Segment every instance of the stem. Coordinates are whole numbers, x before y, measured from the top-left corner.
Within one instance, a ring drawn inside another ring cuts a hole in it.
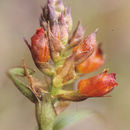
[[[38,125],[38,130],[41,130],[41,105],[39,101],[38,100],[35,104],[35,112]]]
[[[46,94],[42,95],[42,100],[41,102],[37,102],[35,106],[36,108],[36,116],[38,124],[39,130],[53,130],[53,125],[56,114],[55,113],[54,108],[52,104],[51,98],[49,94]]]

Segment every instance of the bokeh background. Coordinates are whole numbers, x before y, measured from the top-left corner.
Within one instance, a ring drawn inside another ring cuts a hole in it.
[[[130,0],[68,0],[64,0],[65,4],[72,6],[72,15],[74,22],[74,28],[76,25],[79,18],[84,26],[87,22],[87,26],[88,24],[87,34],[92,33],[98,26],[99,30],[97,35],[97,39],[103,43],[102,47],[105,53],[106,57],[106,64],[98,71],[101,71],[105,68],[110,68],[110,72],[114,72],[117,73],[117,80],[119,85],[111,94],[112,97],[102,98],[97,98],[89,99],[83,102],[79,103],[74,103],[68,108],[74,111],[81,109],[93,110],[94,114],[88,118],[87,118],[72,126],[66,128],[63,130],[73,130],[71,129],[80,130],[130,130]],[[36,70],[29,51],[23,41],[23,37],[24,35],[29,41],[39,24],[38,20],[41,12],[41,7],[45,2],[45,0],[0,0],[0,130],[36,130],[37,125],[36,124],[34,110],[34,105],[27,100],[14,86],[13,84],[7,76],[7,70],[12,67],[21,65],[22,63],[21,59],[24,57],[28,65]],[[90,74],[93,75],[99,72]]]

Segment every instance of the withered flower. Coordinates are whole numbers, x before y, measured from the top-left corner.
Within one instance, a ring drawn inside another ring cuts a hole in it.
[[[50,54],[49,43],[46,31],[41,27],[37,29],[35,34],[32,36],[31,41],[31,46],[26,39],[24,39],[25,43],[26,43],[30,50],[34,61],[39,70],[46,74],[50,76],[54,74],[54,70],[52,66],[49,61],[50,61],[51,58]]]
[[[93,53],[96,46],[96,32],[95,32],[91,34],[86,38],[78,45],[73,49],[73,53],[75,53],[76,54],[75,59],[75,64],[77,65],[81,63],[87,59],[91,54],[92,56],[92,52]]]

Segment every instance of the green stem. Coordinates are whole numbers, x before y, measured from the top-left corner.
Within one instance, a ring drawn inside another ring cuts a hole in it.
[[[41,103],[36,103],[36,116],[38,124],[39,130],[53,130],[53,126],[55,117],[56,116],[54,108],[52,104],[51,98],[49,94],[44,94],[43,96],[42,94],[42,99]]]
[[[41,130],[41,104],[38,100],[35,104],[35,110],[36,118],[38,125],[38,130]]]

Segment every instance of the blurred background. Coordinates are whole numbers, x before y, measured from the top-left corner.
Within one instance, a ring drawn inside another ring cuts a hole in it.
[[[80,130],[130,130],[130,0],[68,0],[64,0],[66,5],[71,5],[72,9],[72,15],[74,23],[74,28],[76,25],[78,20],[80,19],[83,25],[88,24],[87,34],[92,33],[98,26],[99,30],[97,36],[97,40],[103,43],[102,47],[106,56],[106,62],[104,66],[98,71],[90,75],[94,75],[99,72],[100,72],[105,68],[110,68],[109,72],[113,72],[117,73],[117,79],[119,86],[112,91],[111,96],[113,97],[101,98],[97,98],[89,99],[83,102],[78,103],[74,103],[68,108],[74,111],[78,111],[80,109],[92,110],[94,114],[88,118],[87,118],[72,126],[66,128],[63,130],[73,130],[71,129]],[[34,105],[27,100],[15,87],[7,76],[7,72],[9,68],[16,66],[22,65],[21,59],[24,58],[29,66],[37,70],[33,62],[29,51],[23,41],[24,36],[29,40],[34,33],[37,27],[39,27],[39,21],[38,21],[41,11],[41,6],[47,1],[43,0],[0,0],[0,130],[36,130],[37,125],[35,119],[34,109]]]

